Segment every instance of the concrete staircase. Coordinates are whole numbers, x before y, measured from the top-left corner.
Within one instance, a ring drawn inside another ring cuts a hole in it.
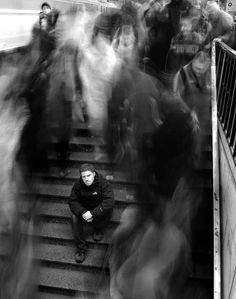
[[[36,253],[36,259],[40,261],[39,277],[37,282],[38,286],[38,298],[43,299],[91,298],[109,298],[109,282],[108,259],[112,233],[119,223],[121,212],[129,205],[135,205],[135,188],[136,182],[127,178],[124,173],[116,170],[106,157],[98,161],[94,161],[92,153],[95,145],[99,144],[99,140],[90,136],[87,124],[81,124],[73,127],[74,136],[70,143],[71,153],[67,161],[70,171],[69,175],[63,178],[59,176],[60,163],[52,149],[50,156],[50,171],[38,175],[34,179],[36,195],[41,202],[39,235]],[[71,229],[69,208],[67,201],[73,184],[79,176],[79,166],[85,162],[92,162],[100,173],[113,176],[112,182],[115,195],[115,207],[113,216],[106,230],[104,239],[98,243],[94,242],[92,238],[88,236],[88,256],[84,263],[76,264],[74,260],[75,249]],[[205,149],[206,162],[196,171],[201,179],[196,182],[196,188],[202,188],[205,196],[194,223],[193,269],[188,281],[190,291],[188,299],[196,298],[213,298],[212,273],[212,239],[213,235],[212,224],[212,215],[211,148],[210,143]],[[57,139],[53,137],[52,144],[56,143]]]

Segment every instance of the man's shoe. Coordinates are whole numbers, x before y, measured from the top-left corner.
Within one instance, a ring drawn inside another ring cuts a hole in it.
[[[94,232],[93,236],[93,240],[97,242],[101,241],[104,237],[104,234],[101,232]]]
[[[75,260],[77,263],[81,263],[84,262],[84,261],[86,257],[85,253],[83,252],[77,252],[75,255]]]

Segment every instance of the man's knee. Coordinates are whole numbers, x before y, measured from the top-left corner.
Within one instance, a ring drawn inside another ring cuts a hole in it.
[[[83,218],[78,216],[77,216],[73,214],[71,216],[71,220],[73,225],[79,225],[77,224],[81,223],[81,219],[79,218]]]

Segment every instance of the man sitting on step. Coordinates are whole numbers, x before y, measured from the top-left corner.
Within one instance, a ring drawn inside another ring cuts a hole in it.
[[[69,204],[72,215],[72,227],[77,250],[75,256],[76,262],[80,263],[85,260],[86,247],[87,248],[85,239],[84,228],[92,229],[94,241],[101,241],[103,237],[103,230],[111,217],[114,205],[114,196],[111,184],[100,174],[96,171],[93,165],[89,164],[83,164],[80,168],[80,178],[73,186],[69,200]]]

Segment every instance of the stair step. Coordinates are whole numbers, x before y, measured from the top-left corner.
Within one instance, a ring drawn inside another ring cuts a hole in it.
[[[95,146],[99,146],[99,147],[104,149],[105,151],[106,145],[101,140],[101,138],[92,136],[80,137],[74,136],[69,140],[70,149],[77,151],[78,151],[81,149],[87,149],[91,151]],[[211,143],[207,143],[204,147],[203,149],[203,153],[207,154],[211,154],[212,150],[212,146]],[[51,143],[54,147],[57,144],[59,139],[57,137],[53,136],[52,136],[50,141],[50,145]]]
[[[44,196],[60,197],[64,197],[68,198],[70,195],[72,188],[73,185],[61,185],[53,184],[41,183],[37,181],[35,183],[35,187],[39,195]],[[134,203],[134,197],[135,191],[131,188],[114,189],[114,196],[116,201],[119,201],[129,203]]]
[[[55,217],[62,218],[66,218],[70,219],[71,217],[71,212],[69,208],[69,205],[64,203],[44,202],[43,202],[40,208],[39,214],[45,216]],[[124,209],[120,209],[116,208],[113,210],[113,214],[111,220],[111,221],[115,222],[119,222],[120,221],[120,217]]]
[[[88,272],[78,272],[77,270],[67,269],[62,269],[52,268],[41,266],[40,269],[39,279],[38,282],[40,287],[42,288],[52,289],[67,293],[74,293],[74,294],[78,293],[78,297],[84,293],[87,294],[101,294],[102,298],[109,298],[109,290],[107,286],[106,289],[101,289],[97,285],[100,281],[100,277],[96,273]]]
[[[69,223],[55,222],[50,222],[42,221],[39,230],[38,235],[43,238],[61,241],[68,241],[73,242],[74,240],[72,232],[72,228],[70,224]],[[104,238],[99,242],[95,242],[92,237],[91,235],[88,235],[86,240],[90,243],[95,244],[99,245],[97,246],[102,246],[110,244],[111,242],[112,235],[114,230],[112,228],[108,227],[104,229]]]
[[[108,170],[99,170],[99,173],[103,175],[103,177],[112,176],[112,181],[109,177],[108,180],[112,183],[131,184],[136,184],[139,182],[138,181],[131,178],[128,178],[127,174],[121,172]],[[46,172],[41,172],[37,174],[38,177],[57,178],[59,178],[60,172],[60,168],[56,167],[49,167],[49,170]],[[80,176],[80,172],[78,167],[74,168],[72,167],[67,170],[69,170],[69,174],[65,177],[61,178],[64,180],[71,180],[76,181]]]
[[[83,163],[91,163],[95,165],[95,167],[100,166],[98,165],[103,166],[101,165],[108,167],[108,169],[116,167],[115,166],[115,162],[110,160],[108,156],[109,155],[103,154],[102,156],[99,160],[95,160],[94,157],[94,153],[78,152],[74,152],[73,150],[69,156],[66,162],[75,163],[79,165]],[[197,169],[198,171],[205,170],[211,171],[212,169],[212,165],[211,161],[205,160]],[[50,152],[48,156],[50,160],[58,163],[60,160],[57,156],[56,152]]]
[[[71,152],[67,161],[79,162],[80,163],[92,163],[97,165],[98,164],[114,164],[114,162],[110,161],[109,157],[105,154],[98,160],[95,160],[94,157],[95,157],[93,153],[79,152]],[[58,161],[60,160],[55,152],[52,152],[48,154],[49,159]]]
[[[72,295],[73,296],[68,295],[68,296],[56,293],[44,292],[40,292],[36,295],[36,299],[71,299],[71,298],[78,299],[78,297],[76,298],[76,297]]]
[[[100,268],[100,269],[104,267],[108,268],[106,251],[101,249],[95,248],[88,248],[85,261],[81,264],[76,263],[74,257],[76,250],[75,246],[67,244],[68,245],[52,244],[43,242],[36,247],[36,258],[43,262],[54,263],[65,265],[69,265],[80,268],[81,270],[86,267],[89,268]]]
[[[62,184],[69,183],[73,183],[79,178],[80,174],[78,166],[77,168],[72,167],[68,168],[69,172],[67,176],[65,177],[60,177],[60,168],[54,167],[50,167],[48,172],[41,172],[36,175],[36,177],[44,179],[51,180],[53,184],[54,182]],[[128,178],[128,176],[121,172],[115,171],[109,171],[99,170],[99,174],[100,173],[105,177],[107,177],[109,182],[110,182],[114,185],[120,184],[125,185],[131,185],[135,186],[139,184],[137,180],[130,178]],[[211,188],[212,186],[211,180],[208,178],[202,178],[200,179],[195,181],[195,183],[196,187],[201,188]],[[150,184],[150,186],[155,186],[155,182],[153,179],[153,183]],[[112,179],[109,178],[112,176]]]
[[[78,299],[78,297],[76,298],[76,297],[72,295],[73,296],[68,295],[68,296],[56,293],[50,293],[49,291],[47,292],[40,292],[36,295],[36,299],[70,299],[74,298],[74,299]]]

